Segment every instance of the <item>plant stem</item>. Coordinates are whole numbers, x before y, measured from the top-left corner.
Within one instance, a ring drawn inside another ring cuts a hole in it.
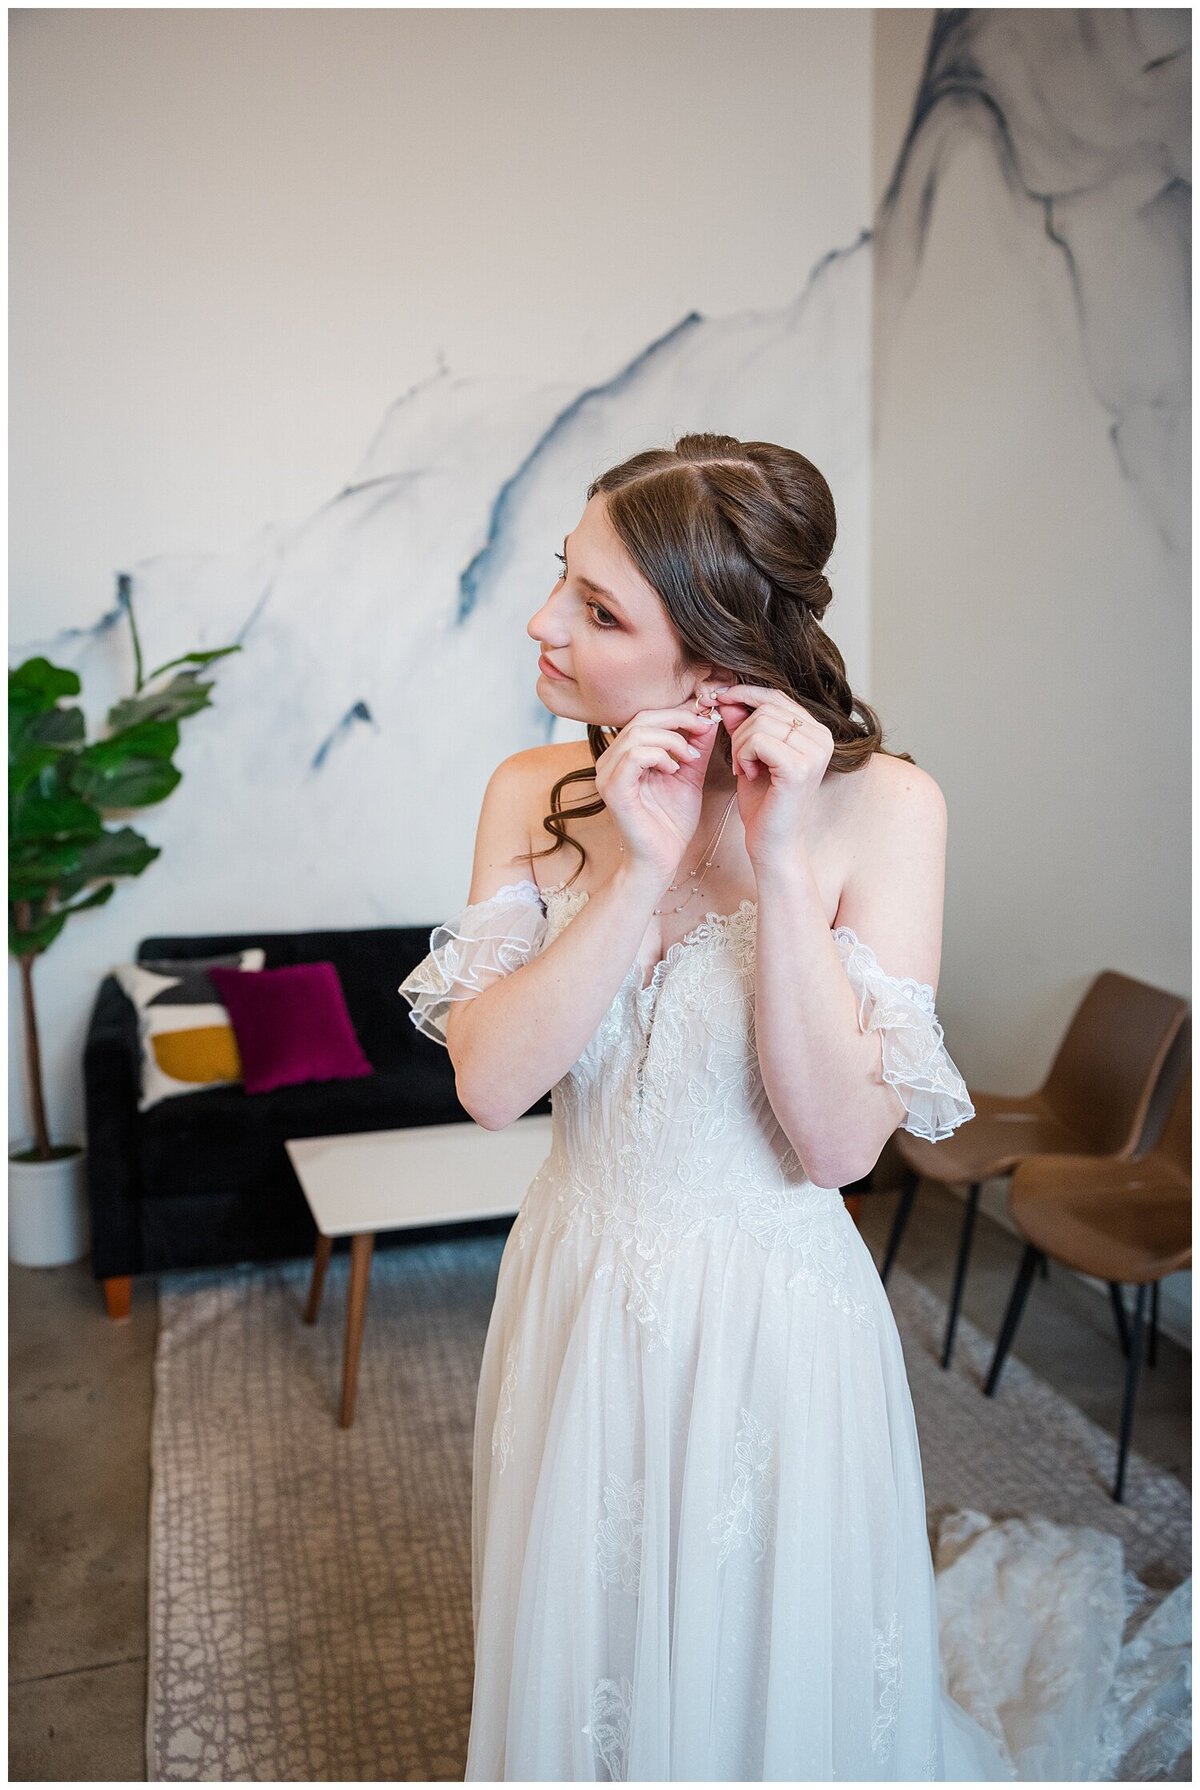
[[[141,648],[132,606],[132,579],[129,573],[122,572],[117,574],[117,590],[118,604],[126,610],[132,635],[135,658],[135,695],[139,693],[143,686],[143,664]]]
[[[18,958],[22,987],[23,1010],[25,1030],[28,1078],[34,1122],[35,1145],[39,1159],[45,1162],[51,1158],[51,1152],[44,1098],[40,1047],[32,982],[34,954],[21,953]],[[28,908],[28,903],[17,903],[18,909]],[[25,924],[26,914],[20,923]]]

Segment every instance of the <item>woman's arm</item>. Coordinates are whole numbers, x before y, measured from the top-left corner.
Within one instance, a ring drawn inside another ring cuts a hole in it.
[[[500,1130],[520,1117],[577,1062],[631,968],[662,889],[656,874],[635,867],[619,869],[594,891],[571,923],[545,950],[469,999],[455,1002],[447,1017],[446,1036],[461,1104],[483,1128]],[[489,780],[478,823],[470,902],[482,901],[513,880],[513,864],[529,862],[529,815],[545,788],[545,756],[537,747],[503,760]]]
[[[801,847],[790,862],[758,876],[755,1024],[760,1068],[770,1104],[810,1178],[819,1186],[841,1187],[864,1177],[874,1165],[888,1137],[904,1122],[907,1110],[898,1092],[882,1077],[883,1041],[879,1030],[860,1030],[858,999],[827,921],[806,851]],[[882,797],[866,816],[838,910],[837,925],[850,927],[890,975],[936,986],[940,959],[944,890],[946,807],[940,788],[929,774],[908,766],[882,784]]]

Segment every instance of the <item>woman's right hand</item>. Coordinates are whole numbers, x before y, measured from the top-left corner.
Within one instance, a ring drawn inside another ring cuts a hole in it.
[[[665,887],[672,878],[698,827],[707,768],[721,721],[697,713],[692,705],[640,711],[623,727],[596,763],[596,787],[618,827],[626,864],[656,873]],[[689,745],[699,755],[690,756]]]

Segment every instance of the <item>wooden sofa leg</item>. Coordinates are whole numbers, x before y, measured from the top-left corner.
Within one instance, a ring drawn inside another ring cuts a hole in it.
[[[131,1312],[132,1276],[106,1278],[103,1283],[108,1318],[119,1321],[129,1319]]]

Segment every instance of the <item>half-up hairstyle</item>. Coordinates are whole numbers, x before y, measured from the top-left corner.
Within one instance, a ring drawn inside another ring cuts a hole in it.
[[[833,595],[824,571],[835,541],[836,515],[831,491],[821,472],[801,453],[774,444],[693,432],[680,437],[673,447],[643,451],[602,474],[588,488],[587,497],[604,494],[607,519],[644,579],[660,596],[681,643],[676,673],[683,677],[691,665],[709,662],[731,668],[735,681],[768,686],[788,694],[827,727],[835,740],[829,770],[855,772],[884,747],[881,723],[873,708],[851,691],[841,651],[820,624]],[[592,764],[567,773],[554,784],[542,824],[555,843],[530,855],[547,856],[567,842],[581,855],[572,882],[586,864],[586,850],[567,830],[566,819],[603,813],[602,797],[564,811],[561,792],[573,782],[594,780],[595,765],[618,731],[588,724]],[[730,759],[730,739],[722,728],[713,749]],[[888,753],[914,764],[910,753]]]

